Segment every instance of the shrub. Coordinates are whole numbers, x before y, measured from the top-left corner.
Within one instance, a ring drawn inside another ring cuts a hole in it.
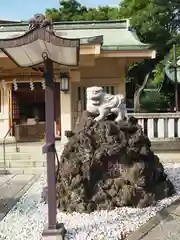
[[[152,91],[150,92],[146,92],[142,98],[140,100],[141,105],[141,109],[145,110],[147,112],[164,112],[168,110],[170,106],[170,102],[169,97],[164,95],[163,93],[156,91]]]

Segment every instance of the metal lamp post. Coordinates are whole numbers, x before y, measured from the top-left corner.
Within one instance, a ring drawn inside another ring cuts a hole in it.
[[[177,69],[179,66],[177,64],[177,57],[176,50],[176,46],[174,43],[173,48],[173,61],[172,66],[174,69],[174,73],[175,89],[175,109],[177,113],[179,109],[178,96],[178,84],[177,73]]]
[[[174,43],[173,48],[173,57],[172,61],[170,61],[166,64],[164,69],[165,71],[165,73],[170,80],[174,82],[174,93],[175,111],[178,112],[179,110],[179,101],[178,90],[180,67],[180,58],[178,57],[177,56],[176,46]]]
[[[9,39],[0,39],[0,49],[20,67],[31,67],[39,65],[41,67],[43,66],[44,72],[43,76],[46,82],[45,95],[46,126],[46,143],[43,147],[43,153],[47,153],[47,173],[48,195],[48,226],[43,233],[43,239],[47,236],[53,236],[62,234],[56,220],[56,192],[55,169],[55,140],[54,117],[55,110],[54,109],[54,85],[53,62],[68,66],[77,66],[79,61],[79,57],[80,39],[67,39],[56,36],[51,21],[46,20],[42,14],[36,14],[29,22],[29,30],[23,35]]]

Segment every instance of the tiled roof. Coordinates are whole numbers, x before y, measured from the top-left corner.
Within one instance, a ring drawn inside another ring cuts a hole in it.
[[[54,22],[54,29],[57,35],[67,38],[81,38],[81,44],[85,44],[92,43],[101,37],[102,39],[102,49],[109,50],[138,50],[150,48],[150,45],[141,43],[139,39],[134,31],[130,29],[128,20],[120,20],[116,21],[91,21],[69,22]],[[28,30],[28,23],[20,23],[18,24],[0,24],[0,39],[9,38],[19,35],[23,34],[24,32]]]

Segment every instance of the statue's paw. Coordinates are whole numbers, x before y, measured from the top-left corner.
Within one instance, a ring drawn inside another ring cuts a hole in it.
[[[101,120],[101,118],[99,117],[97,117],[93,120],[97,121],[97,122]]]
[[[119,118],[119,117],[114,120],[117,124],[118,123],[123,119],[121,118]]]

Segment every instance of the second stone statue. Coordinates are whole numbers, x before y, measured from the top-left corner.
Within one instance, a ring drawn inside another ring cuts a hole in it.
[[[115,122],[118,122],[124,119],[125,118],[127,118],[127,112],[126,108],[125,99],[123,95],[121,94],[113,95],[106,93],[102,87],[92,86],[94,87],[91,87],[87,88],[86,93],[87,99],[87,103],[86,110],[90,113],[95,115],[99,115],[93,120],[98,121],[104,120],[107,115],[114,113],[117,117],[115,118]]]

